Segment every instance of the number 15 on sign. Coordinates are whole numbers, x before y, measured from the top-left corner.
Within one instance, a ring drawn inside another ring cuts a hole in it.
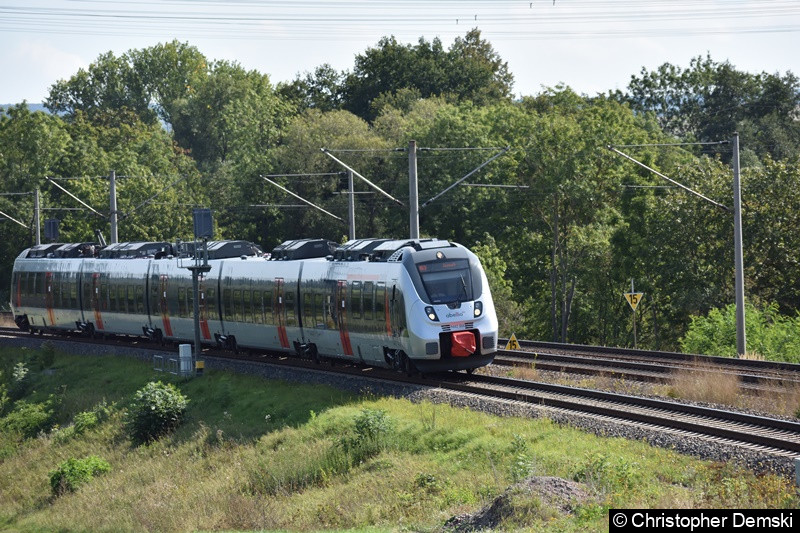
[[[626,299],[631,307],[633,311],[635,311],[645,293],[635,292],[630,293],[625,293],[624,295]]]

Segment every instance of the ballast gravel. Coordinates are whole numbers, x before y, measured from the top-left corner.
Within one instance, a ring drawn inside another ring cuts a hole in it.
[[[576,428],[605,437],[617,437],[644,441],[654,446],[670,449],[702,459],[740,464],[758,473],[774,473],[794,479],[795,473],[794,458],[786,455],[777,455],[767,450],[713,438],[586,414],[517,401],[488,398],[432,387],[388,382],[364,376],[344,375],[313,369],[298,369],[265,363],[234,360],[205,356],[205,368],[211,370],[222,370],[297,383],[326,385],[358,394],[401,397],[416,402],[426,401],[466,408],[499,416],[510,416],[532,418],[546,418],[557,424]],[[49,342],[56,350],[81,355],[133,357],[145,361],[152,361],[157,352],[143,348],[84,344],[32,336],[28,338],[0,338],[3,345],[39,349],[43,342]],[[175,357],[176,351],[164,351],[160,355]]]

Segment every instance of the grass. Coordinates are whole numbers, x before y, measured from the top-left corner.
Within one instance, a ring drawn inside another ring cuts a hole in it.
[[[533,495],[514,493],[500,528],[517,530],[606,531],[610,507],[797,507],[800,501],[790,481],[774,476],[756,476],[733,465],[705,462],[633,441],[600,438],[541,419],[500,418],[453,407],[387,398],[363,398],[322,386],[304,386],[210,371],[200,379],[174,382],[190,400],[186,422],[173,434],[147,446],[133,446],[123,430],[123,410],[135,391],[156,377],[147,364],[124,358],[57,355],[51,371],[33,371],[25,401],[44,402],[53,394],[59,398],[53,415],[58,426],[33,438],[5,435],[19,444],[0,463],[0,530],[34,531],[348,530],[383,531],[436,529],[454,515],[478,510],[528,474],[555,476],[581,482],[591,496],[568,513]],[[109,462],[111,470],[81,486],[76,492],[52,497],[47,474],[65,460],[96,455]],[[80,414],[104,402],[111,407],[99,423],[67,438],[57,436]],[[10,350],[0,350],[0,358],[7,362],[32,355]]]

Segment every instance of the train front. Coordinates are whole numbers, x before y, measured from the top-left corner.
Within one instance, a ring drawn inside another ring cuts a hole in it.
[[[419,298],[407,303],[409,336],[412,346],[411,357],[419,372],[431,372],[449,370],[471,370],[492,363],[497,347],[498,323],[492,298],[485,273],[476,255],[460,245],[448,243],[444,247],[418,250],[406,255],[403,261]]]

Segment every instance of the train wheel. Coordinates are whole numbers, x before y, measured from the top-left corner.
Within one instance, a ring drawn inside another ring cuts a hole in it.
[[[466,371],[468,375],[472,375],[474,373],[475,369],[476,368],[467,368]]]

